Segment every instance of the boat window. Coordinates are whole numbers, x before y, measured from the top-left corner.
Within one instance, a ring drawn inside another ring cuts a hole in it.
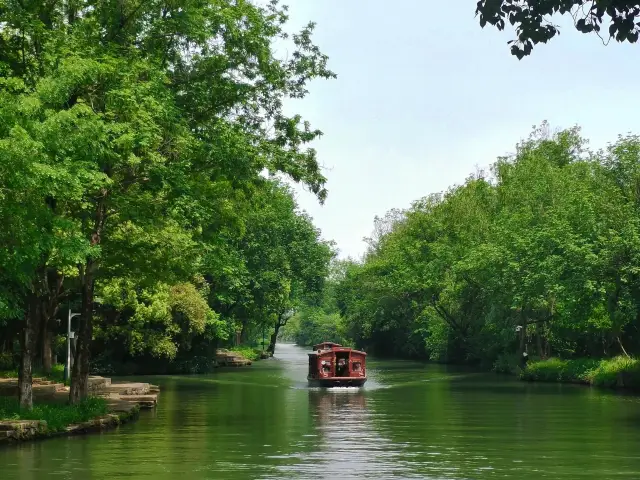
[[[321,365],[321,369],[323,373],[329,373],[331,369],[331,361],[327,359],[322,359],[320,365]]]
[[[336,376],[342,377],[343,376],[349,376],[349,367],[348,363],[349,359],[349,352],[336,352]]]
[[[352,370],[355,371],[360,371],[361,367],[361,364],[358,360],[358,362],[354,362],[352,365]]]

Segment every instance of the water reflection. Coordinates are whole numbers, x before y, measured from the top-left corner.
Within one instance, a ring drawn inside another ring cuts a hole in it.
[[[0,450],[1,480],[37,480],[51,478],[70,480],[174,480],[207,480],[399,478],[486,480],[494,478],[516,478],[520,480],[640,478],[640,456],[636,451],[640,441],[640,397],[622,396],[574,386],[531,384],[450,368],[406,362],[368,362],[372,380],[362,389],[310,390],[306,383],[307,349],[279,345],[275,359],[257,363],[250,368],[216,372],[211,375],[148,378],[149,383],[160,384],[163,393],[157,411],[143,413],[139,421],[102,434],[49,440]]]
[[[373,413],[368,409],[368,405],[372,400],[364,389],[339,389],[317,390],[309,389],[307,393],[309,404],[309,414],[312,418],[316,433],[312,435],[314,446],[311,451],[297,456],[297,461],[279,468],[280,477],[305,478],[423,478],[411,473],[410,464],[401,460],[400,450],[404,449],[402,444],[393,444],[389,439],[379,435],[372,422]]]

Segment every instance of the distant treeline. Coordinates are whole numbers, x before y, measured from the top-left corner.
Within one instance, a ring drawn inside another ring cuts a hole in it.
[[[526,351],[530,357],[603,358],[640,354],[640,139],[635,136],[622,137],[601,152],[589,151],[577,128],[552,133],[545,123],[517,146],[515,153],[498,159],[489,171],[471,175],[464,184],[417,201],[408,210],[394,210],[377,220],[367,253],[361,261],[346,261],[334,266],[335,273],[328,283],[331,294],[321,310],[316,306],[300,311],[289,334],[302,343],[311,343],[326,335],[328,340],[348,340],[379,355],[423,358],[435,361],[480,364],[505,370]]]

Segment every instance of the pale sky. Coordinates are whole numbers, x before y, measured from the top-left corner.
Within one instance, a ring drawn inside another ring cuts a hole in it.
[[[371,234],[374,216],[383,215],[392,208],[406,208],[416,199],[461,183],[478,167],[487,167],[499,156],[514,151],[515,143],[528,136],[534,126],[547,119],[554,129],[580,125],[592,148],[603,147],[619,134],[640,133],[638,77],[640,73],[640,45],[619,44],[613,40],[606,48],[598,37],[577,33],[565,18],[554,19],[563,26],[561,34],[546,45],[537,45],[532,55],[520,61],[509,53],[507,41],[514,37],[511,31],[501,33],[489,27],[482,29],[474,15],[476,1],[390,0],[289,0],[292,28],[313,21],[317,23],[315,41],[330,58],[329,66],[339,77],[335,80],[313,82],[308,98],[288,106],[325,133],[314,145],[328,180],[328,199],[322,207],[313,195],[297,187],[299,205],[313,217],[324,238],[335,240],[341,257],[359,257],[367,248],[362,238]]]

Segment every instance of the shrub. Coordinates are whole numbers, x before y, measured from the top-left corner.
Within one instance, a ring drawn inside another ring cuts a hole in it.
[[[622,387],[636,389],[640,389],[640,361],[636,359],[623,356],[619,356],[614,358],[600,361],[598,365],[589,372],[589,383],[598,386],[611,388]]]
[[[497,373],[510,374],[515,374],[520,371],[520,367],[518,361],[518,355],[514,354],[502,354],[496,359],[492,366],[492,370]]]
[[[13,356],[10,352],[2,352],[4,353],[0,353],[0,371],[14,370],[15,366]]]
[[[55,432],[60,431],[71,424],[81,423],[106,414],[107,410],[106,400],[101,398],[89,398],[76,405],[54,404],[41,403],[35,404],[32,411],[21,411],[18,400],[12,397],[0,397],[0,419],[21,420],[43,420],[47,422],[47,427],[50,432]]]
[[[575,383],[589,383],[589,372],[598,365],[598,360],[586,359],[564,360],[557,358],[550,358],[545,360],[530,362],[519,376],[524,380],[533,381],[560,382]]]
[[[563,382],[570,383],[581,383],[610,388],[619,388],[640,389],[640,360],[624,356],[619,356],[614,358],[601,360],[591,359],[584,359],[564,360],[556,358],[532,362],[519,374],[523,380],[534,381]]]
[[[255,349],[250,347],[242,346],[236,346],[229,350],[235,354],[239,355],[251,361],[256,361],[260,359],[262,351],[259,349]]]

